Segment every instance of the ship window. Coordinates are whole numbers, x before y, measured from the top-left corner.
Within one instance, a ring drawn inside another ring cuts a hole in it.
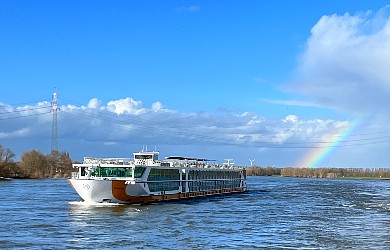
[[[138,178],[142,177],[143,174],[146,168],[144,167],[135,167],[134,172],[134,178]]]
[[[148,181],[171,180],[180,180],[180,174],[178,169],[168,169],[152,168],[150,172],[148,177]]]
[[[99,167],[97,167],[92,170],[91,176],[102,177],[132,177],[132,173],[131,168],[109,168],[103,167],[105,168]]]
[[[167,191],[178,190],[179,188],[179,182],[173,181],[169,181],[171,182],[154,182],[148,183],[148,185],[150,192],[156,192]]]
[[[135,159],[152,159],[152,155],[135,155]]]

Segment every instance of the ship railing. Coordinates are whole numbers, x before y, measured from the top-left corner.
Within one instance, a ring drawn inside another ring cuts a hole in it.
[[[122,165],[129,165],[133,163],[133,160],[130,158],[100,158],[84,157],[84,159],[83,163],[86,164],[105,164]]]
[[[228,169],[239,170],[243,169],[242,167],[234,166],[229,166],[216,164],[198,163],[194,162],[176,161],[163,161],[159,164],[162,166],[179,167],[199,168],[216,169]]]
[[[213,164],[197,163],[188,162],[178,161],[168,161],[165,163],[169,163],[171,167],[182,167],[199,168],[217,169],[221,169],[225,167],[217,164]]]

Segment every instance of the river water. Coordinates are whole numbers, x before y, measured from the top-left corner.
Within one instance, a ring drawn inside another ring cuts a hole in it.
[[[83,203],[65,179],[20,180],[0,181],[0,249],[189,249],[214,249],[218,248],[233,249],[390,249],[390,181],[287,178],[270,177],[248,177],[248,193],[238,194],[146,205],[88,205]]]

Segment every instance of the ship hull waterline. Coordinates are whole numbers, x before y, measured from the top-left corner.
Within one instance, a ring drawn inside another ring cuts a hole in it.
[[[71,179],[67,179],[70,184],[84,201],[90,203],[108,203],[131,204],[140,204],[157,202],[175,200],[185,199],[208,196],[229,194],[246,192],[246,187],[227,188],[215,190],[210,190],[191,192],[162,192],[159,194],[149,194],[143,190],[141,183],[135,183],[129,184],[129,182],[125,180],[99,180]]]

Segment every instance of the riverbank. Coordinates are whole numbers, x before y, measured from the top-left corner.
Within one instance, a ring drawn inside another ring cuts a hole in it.
[[[325,168],[286,168],[264,167],[256,167],[246,167],[248,177],[249,176],[271,176],[276,175],[286,177],[293,177],[316,178],[342,178],[365,179],[372,179],[385,180],[390,179],[390,168]]]

